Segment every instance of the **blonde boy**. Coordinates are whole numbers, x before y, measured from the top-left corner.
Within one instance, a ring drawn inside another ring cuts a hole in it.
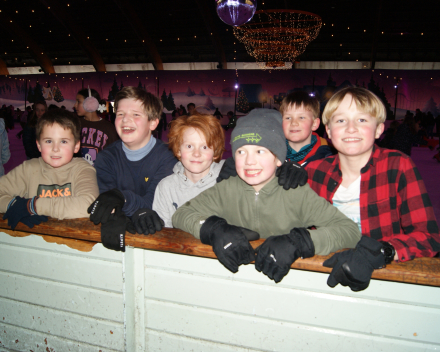
[[[78,119],[73,113],[61,109],[57,109],[45,113],[38,121],[36,128],[37,145],[41,154],[40,158],[26,161],[4,176],[0,178],[0,212],[6,212],[3,219],[8,219],[8,224],[14,229],[19,221],[30,227],[47,220],[47,216],[61,219],[86,217],[88,206],[98,194],[98,189],[95,169],[84,160],[80,158],[73,158],[74,153],[78,152],[80,145],[80,125]]]
[[[101,232],[104,246],[112,249],[125,251],[125,224],[130,224],[126,217],[130,216],[138,233],[148,234],[154,233],[162,228],[160,219],[155,212],[151,210],[157,184],[165,177],[171,174],[174,166],[177,161],[172,153],[163,142],[153,137],[152,132],[158,125],[163,108],[160,100],[152,94],[141,88],[133,87],[125,87],[115,96],[115,107],[116,115],[115,126],[120,139],[98,154],[94,165],[96,169],[100,195],[89,207],[90,218],[95,224],[102,223]]]
[[[309,96],[305,91],[298,91],[289,94],[283,100],[280,107],[280,111],[283,117],[283,130],[286,138],[287,152],[286,160],[298,163],[304,167],[309,162],[315,160],[322,159],[333,154],[325,139],[319,136],[315,132],[318,128],[320,124],[320,108],[319,101],[314,97]]]
[[[337,92],[328,102],[322,116],[329,137],[338,151],[338,155],[310,163],[306,168],[311,188],[336,206],[346,215],[357,223],[363,236],[356,249],[336,254],[323,264],[333,268],[328,283],[332,288],[339,283],[356,291],[363,290],[368,286],[373,270],[381,268],[393,261],[407,261],[416,257],[433,256],[440,250],[440,240],[439,231],[431,203],[421,176],[410,157],[398,151],[379,148],[373,142],[383,133],[386,116],[385,107],[378,97],[364,88],[349,87]]]
[[[277,283],[289,272],[291,264],[299,257],[310,257],[316,254],[327,254],[342,248],[352,248],[359,240],[360,234],[355,224],[322,198],[317,196],[307,185],[293,189],[285,190],[279,186],[275,174],[286,154],[286,147],[281,114],[273,109],[254,109],[246,116],[239,119],[231,137],[232,150],[238,177],[232,177],[213,186],[179,208],[172,217],[173,225],[192,234],[206,244],[211,245],[220,262],[230,271],[236,272],[240,264],[247,264],[256,258],[253,250],[249,243],[249,239],[256,239],[260,236],[267,239],[258,249],[255,267]],[[315,230],[307,230],[312,226],[316,226]]]

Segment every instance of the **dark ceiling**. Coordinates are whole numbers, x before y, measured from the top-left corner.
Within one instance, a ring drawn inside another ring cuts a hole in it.
[[[105,64],[152,63],[156,69],[162,69],[162,63],[195,62],[255,62],[253,58],[247,54],[244,46],[235,39],[232,28],[223,23],[216,14],[215,0],[70,0],[0,0],[0,51],[0,74],[5,74],[8,67],[41,66],[46,73],[56,65],[93,65],[97,71],[106,71]],[[410,1],[380,0],[376,1],[286,0],[258,0],[258,9],[292,9],[312,12],[322,17],[324,24],[318,36],[297,59],[301,61],[361,61],[373,63],[377,61],[430,62],[440,61],[439,25],[440,1]]]

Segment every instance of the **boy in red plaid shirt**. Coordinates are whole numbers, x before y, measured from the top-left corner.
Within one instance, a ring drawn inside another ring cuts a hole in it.
[[[323,113],[322,119],[329,137],[338,151],[338,155],[309,163],[306,168],[311,188],[336,206],[347,216],[357,223],[363,236],[355,248],[334,255],[324,262],[324,266],[333,268],[328,281],[329,286],[333,287],[340,283],[345,286],[349,286],[353,291],[359,291],[368,287],[373,270],[382,268],[393,261],[407,261],[419,257],[434,257],[440,250],[440,239],[439,230],[431,203],[421,176],[410,157],[398,151],[379,148],[373,143],[383,132],[386,113],[383,103],[371,92],[363,88],[350,87],[337,92],[328,102]]]

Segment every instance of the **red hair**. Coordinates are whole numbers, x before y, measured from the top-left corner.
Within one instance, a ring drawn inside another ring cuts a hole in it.
[[[183,141],[183,135],[186,130],[191,127],[202,133],[205,138],[208,147],[213,149],[214,153],[214,162],[218,162],[221,160],[225,147],[225,138],[223,129],[218,119],[211,115],[197,113],[190,116],[182,116],[171,122],[170,131],[168,135],[169,143],[169,148],[178,158],[180,147]]]

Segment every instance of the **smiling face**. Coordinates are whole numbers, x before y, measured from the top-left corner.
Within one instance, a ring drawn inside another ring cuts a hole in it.
[[[80,147],[80,141],[75,142],[74,137],[70,129],[65,129],[55,122],[53,125],[48,125],[44,126],[37,144],[39,150],[44,161],[52,167],[57,168],[67,164],[72,160],[73,154],[78,152]]]
[[[235,164],[237,173],[240,178],[254,188],[257,192],[260,190],[275,177],[275,172],[277,167],[281,166],[281,163],[267,148],[255,145],[244,145],[236,150],[235,157]]]
[[[141,101],[130,98],[123,99],[118,102],[118,108],[116,115],[115,126],[118,134],[125,145],[131,150],[137,150],[145,146],[149,141],[153,130],[157,127],[159,120],[157,119],[149,121],[148,116]]]
[[[210,167],[213,162],[214,152],[207,144],[204,135],[192,127],[188,127],[183,134],[182,143],[179,149],[178,156],[185,169],[185,174],[194,184],[209,173]]]
[[[315,119],[312,111],[304,107],[304,105],[298,106],[291,104],[283,113],[283,120],[282,124],[285,137],[289,142],[290,147],[298,152],[303,147],[311,143],[311,139],[312,131],[315,131],[319,126],[320,121],[318,117]]]
[[[327,133],[334,146],[338,151],[341,158],[348,158],[357,160],[361,165],[365,165],[369,160],[375,140],[380,137],[384,129],[384,123],[377,124],[377,120],[369,114],[359,110],[351,95],[347,93],[338,107],[332,115],[326,128]]]

